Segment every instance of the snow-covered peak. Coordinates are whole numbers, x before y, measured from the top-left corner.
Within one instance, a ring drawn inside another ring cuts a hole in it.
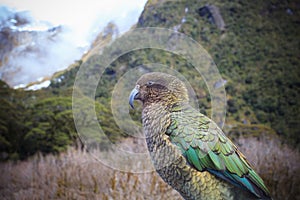
[[[65,0],[48,0],[42,1],[30,0],[26,1],[20,0],[2,0],[3,7],[0,5],[0,42],[1,47],[0,52],[0,59],[5,62],[0,63],[0,78],[7,82],[10,86],[25,85],[31,82],[34,82],[40,77],[50,76],[57,71],[65,69],[76,60],[81,59],[82,55],[88,50],[91,44],[109,22],[113,22],[118,28],[120,35],[128,30],[131,26],[137,22],[139,16],[143,9],[146,0],[130,0],[126,1],[108,0],[99,1],[85,0],[76,1],[71,3]]]

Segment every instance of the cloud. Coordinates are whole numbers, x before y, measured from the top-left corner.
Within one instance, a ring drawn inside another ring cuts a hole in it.
[[[36,80],[41,77],[50,76],[55,72],[63,69],[69,66],[75,60],[79,59],[95,37],[110,21],[114,22],[122,33],[130,28],[133,24],[137,22],[138,18],[142,11],[146,0],[126,0],[128,1],[106,0],[97,1],[91,0],[78,0],[74,1],[64,0],[13,0],[2,0],[0,4],[10,7],[18,11],[27,11],[22,13],[29,13],[28,18],[32,15],[31,23],[22,28],[28,30],[41,28],[54,27],[60,25],[64,27],[60,33],[56,36],[54,41],[44,40],[39,40],[34,44],[29,44],[30,48],[41,49],[43,53],[30,52],[26,52],[18,54],[17,58],[14,57],[7,66],[0,68],[0,77],[6,74],[13,74],[5,79],[11,86],[26,84]],[[5,20],[6,16],[0,16],[0,18]]]
[[[74,1],[68,0],[42,0],[44,1],[36,0],[13,0],[15,1],[7,0],[2,0],[1,3],[8,6],[12,7],[17,10],[29,10],[34,18],[37,20],[51,22],[54,26],[59,25],[66,25],[72,32],[74,41],[81,45],[91,41],[95,33],[96,32],[102,30],[109,21],[113,21],[120,28],[120,32],[127,30],[136,22],[147,0],[129,0],[125,1],[121,0],[78,0]]]

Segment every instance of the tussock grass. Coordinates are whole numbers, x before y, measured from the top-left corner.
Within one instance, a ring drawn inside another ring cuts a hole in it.
[[[39,153],[25,161],[0,163],[0,199],[16,199],[20,200],[24,199],[101,199],[105,200],[112,199],[178,199],[182,199],[178,193],[167,185],[162,180],[155,172],[141,173],[123,172],[115,170],[104,165],[95,159],[87,152],[71,148],[58,156],[50,155],[43,156]],[[281,144],[279,138],[261,137],[238,137],[235,142],[253,165],[255,170],[261,175],[272,194],[273,198],[277,200],[292,199],[300,199],[299,189],[298,188],[300,184],[299,171],[300,156],[298,151],[290,149],[288,146]],[[127,160],[137,166],[143,166],[143,160]],[[113,157],[113,153],[107,156]],[[98,154],[95,150],[94,154]]]
[[[77,150],[70,148],[67,152],[62,153],[58,156],[50,155],[44,156],[37,154],[26,161],[1,163],[0,168],[1,173],[0,176],[1,181],[0,186],[0,199],[16,199],[20,200],[25,199],[104,199],[181,199],[179,194],[162,181],[160,177],[155,172],[143,173],[134,173],[117,171],[106,166],[95,159],[88,153],[84,151]]]
[[[300,199],[300,192],[299,188],[300,184],[300,155],[299,151],[295,149],[291,149],[288,145],[282,144],[281,140],[277,137],[270,135],[266,135],[262,134],[262,135],[254,137],[242,137],[238,138],[235,142],[239,148],[245,155],[246,157],[253,166],[253,167],[262,178],[269,189],[271,193],[273,198],[277,200],[289,200]]]

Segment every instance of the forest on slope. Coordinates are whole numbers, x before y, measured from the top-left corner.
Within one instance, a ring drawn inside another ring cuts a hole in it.
[[[159,3],[154,1],[149,1],[140,17],[137,27],[162,27],[172,29],[176,27],[177,31],[184,33],[198,42],[209,52],[226,82],[225,86],[227,98],[227,115],[226,124],[243,127],[261,124],[274,130],[277,135],[294,147],[299,147],[300,136],[298,126],[300,107],[298,99],[300,94],[299,41],[299,4],[282,1],[266,1],[259,5],[254,2],[231,1],[225,2],[216,2],[212,4],[218,7],[226,25],[224,30],[218,28],[211,13],[205,9],[210,1],[163,1]],[[24,158],[38,151],[47,152],[58,152],[65,149],[68,145],[73,143],[76,136],[71,111],[71,95],[77,71],[87,58],[83,57],[84,60],[77,61],[65,71],[55,74],[51,81],[50,87],[37,91],[31,91],[13,90],[1,81],[1,112],[0,135],[1,151],[6,153],[1,159],[5,159],[12,155],[17,158]],[[145,49],[138,51],[130,52],[113,62],[110,67],[105,70],[103,79],[96,90],[96,98],[99,109],[103,110],[104,115],[102,124],[107,127],[107,134],[114,132],[114,139],[123,134],[113,122],[109,105],[111,98],[111,93],[116,82],[127,70],[148,62],[166,64],[176,68],[185,76],[190,77],[192,73],[192,68],[188,62],[167,52],[151,49]],[[205,114],[210,114],[210,97],[204,82],[197,77],[189,82],[196,91],[201,111]],[[100,40],[109,36],[116,27],[110,27],[111,32],[106,29],[106,36],[101,36]],[[91,63],[96,73],[101,63]],[[107,46],[103,49],[115,48]],[[45,141],[51,142],[45,145]],[[61,120],[60,124],[55,122]],[[54,130],[59,130],[54,134]],[[26,146],[31,146],[28,150]]]

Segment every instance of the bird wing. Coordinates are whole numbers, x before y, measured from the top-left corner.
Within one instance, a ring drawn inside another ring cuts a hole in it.
[[[187,160],[187,163],[199,171],[207,171],[222,179],[227,181],[234,185],[248,190],[260,198],[269,196],[269,192],[259,175],[254,171],[244,156],[231,141],[227,138],[219,127],[210,119],[189,106],[185,106],[184,108],[180,107],[174,107],[171,116],[171,122],[166,132],[173,144],[180,148],[181,151]]]

